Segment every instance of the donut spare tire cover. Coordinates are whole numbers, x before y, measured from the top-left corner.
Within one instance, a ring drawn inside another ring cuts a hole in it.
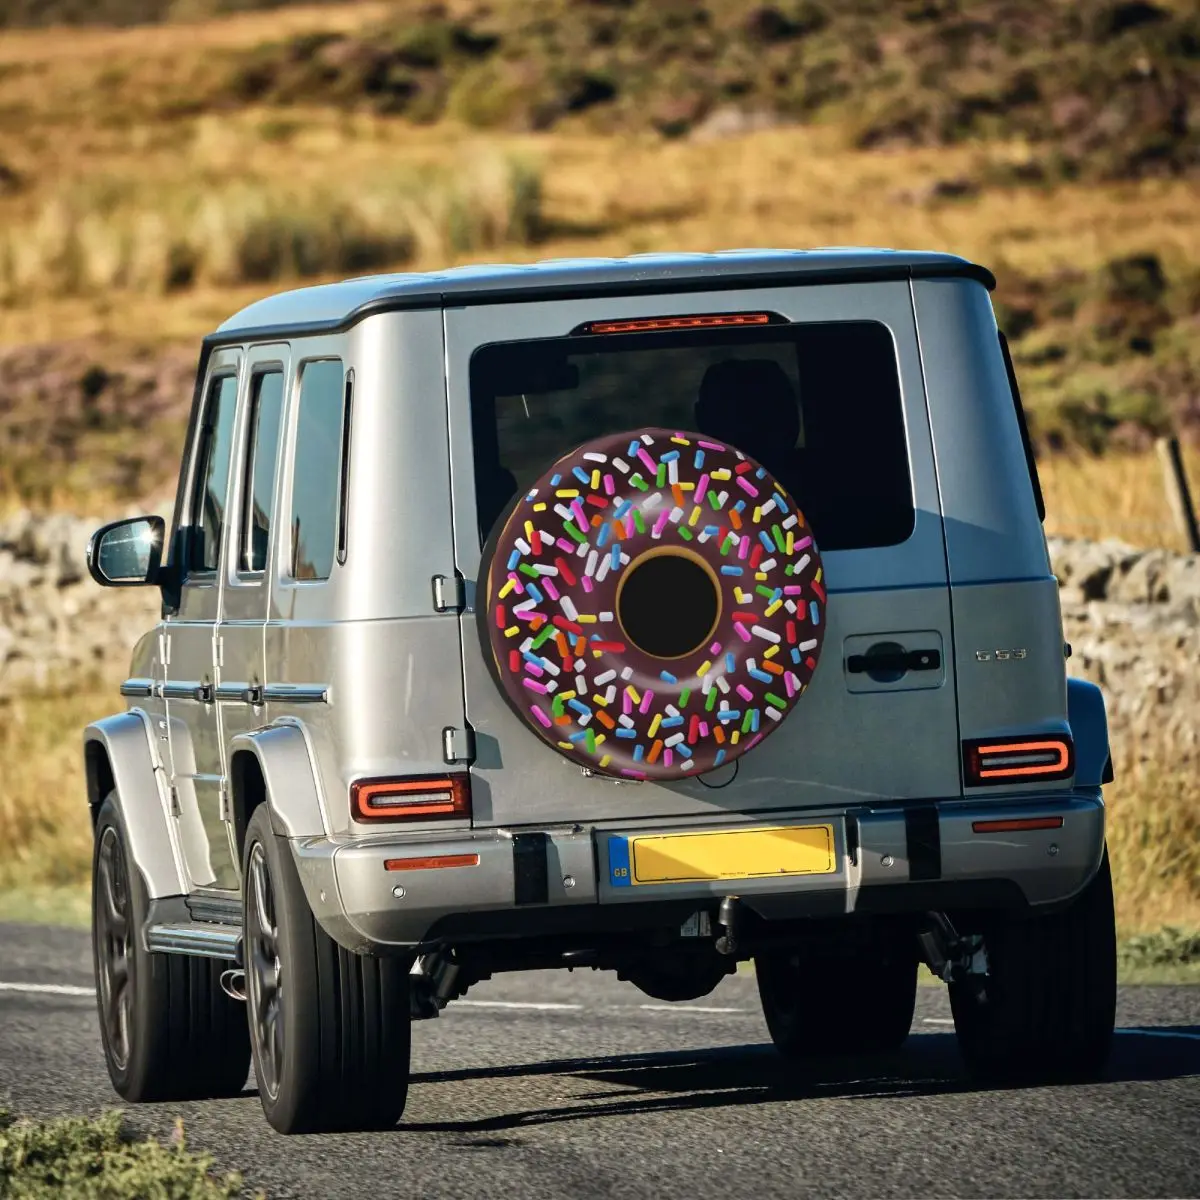
[[[479,624],[488,666],[508,703],[537,736],[573,761],[599,774],[640,779],[697,775],[735,760],[773,731],[794,709],[818,662],[825,624],[823,570],[812,534],[794,501],[767,471],[739,451],[698,434],[646,429],[593,440],[558,461],[514,505],[485,554]]]

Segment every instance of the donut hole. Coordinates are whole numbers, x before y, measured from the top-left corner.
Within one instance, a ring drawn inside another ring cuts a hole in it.
[[[631,564],[622,580],[617,597],[617,617],[628,640],[641,652],[654,658],[675,659],[687,656],[704,647],[714,632],[720,613],[720,593],[712,570],[697,557],[683,551],[665,550],[649,553]]]

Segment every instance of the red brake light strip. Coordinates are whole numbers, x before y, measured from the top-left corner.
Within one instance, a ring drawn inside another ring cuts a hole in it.
[[[587,323],[582,331],[591,334],[607,334],[649,331],[659,331],[766,325],[770,323],[771,317],[766,313],[737,313],[600,321]]]

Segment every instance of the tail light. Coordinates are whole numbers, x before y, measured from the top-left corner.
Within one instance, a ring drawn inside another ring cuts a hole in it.
[[[436,819],[440,818],[469,817],[471,813],[470,783],[468,774],[458,774],[444,777],[417,777],[357,780],[350,788],[351,811],[355,820],[368,822]]]
[[[968,786],[988,786],[1007,783],[1046,782],[1071,778],[1075,770],[1073,740],[1067,735],[1040,735],[1034,736],[971,740],[963,743],[964,782]]]
[[[769,313],[732,313],[728,314],[703,314],[684,316],[595,321],[584,324],[574,332],[582,334],[616,334],[638,332],[693,330],[724,327],[760,326],[774,323],[780,319]]]

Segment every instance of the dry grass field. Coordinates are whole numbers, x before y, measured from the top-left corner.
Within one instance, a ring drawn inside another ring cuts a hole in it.
[[[953,250],[996,271],[998,316],[1010,335],[1038,449],[1050,531],[1180,548],[1149,439],[1157,433],[1200,429],[1200,217],[1196,173],[1177,146],[1161,160],[1087,156],[1104,170],[1061,169],[1025,120],[984,119],[934,135],[924,112],[911,135],[870,138],[842,100],[825,108],[779,94],[766,118],[730,100],[698,105],[684,124],[606,117],[603,104],[575,116],[568,105],[543,124],[480,112],[479,89],[460,55],[422,67],[413,37],[387,52],[418,63],[417,83],[437,97],[438,110],[391,112],[375,93],[346,93],[345,64],[331,66],[327,87],[289,94],[288,62],[312,68],[316,46],[346,46],[345,62],[388,39],[379,22],[416,19],[416,0],[281,9],[123,29],[0,29],[0,349],[38,345],[111,368],[185,349],[237,308],[277,288],[367,271],[419,269],[470,261],[756,246],[878,245]],[[22,892],[78,912],[89,852],[78,742],[79,726],[115,705],[111,679],[58,696],[31,696],[0,711],[0,893]],[[74,375],[49,418],[40,399],[7,399],[0,365],[0,509],[23,504],[99,512],[160,491],[173,478],[187,392],[148,419],[135,408],[106,423],[76,404]],[[1170,772],[1171,746],[1122,752],[1112,803],[1112,845],[1124,931],[1175,923],[1200,928],[1200,783]],[[1104,67],[1189,86],[1187,72],[1153,39]],[[118,450],[133,463],[116,483],[98,467]],[[733,107],[733,136],[701,119]],[[454,0],[446,20],[477,13],[476,0]],[[1193,484],[1200,491],[1200,451],[1189,450]],[[1102,24],[1113,5],[1079,5]],[[258,90],[229,83],[263,71]],[[1069,16],[1076,6],[1053,2],[1044,9]],[[1188,4],[1162,7],[1183,22]],[[504,0],[505,21],[525,10]]]

